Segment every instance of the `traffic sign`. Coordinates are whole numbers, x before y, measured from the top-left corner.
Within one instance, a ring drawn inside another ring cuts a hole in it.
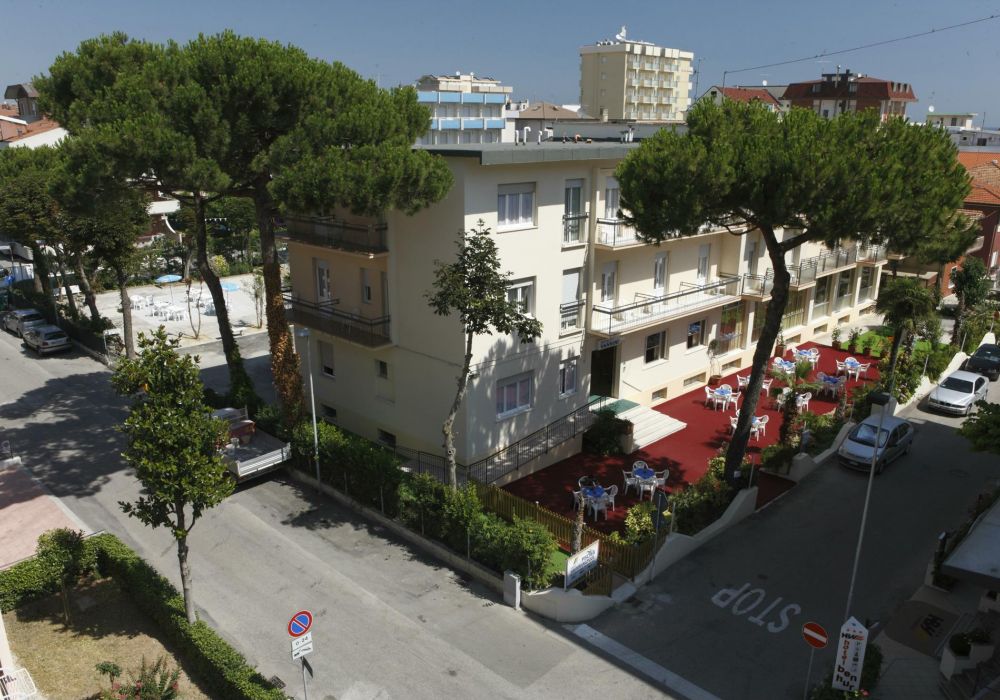
[[[313,621],[313,617],[311,612],[307,610],[302,610],[293,615],[288,624],[287,628],[288,632],[291,637],[300,637],[308,632],[311,627]]]
[[[821,649],[826,647],[829,639],[827,632],[822,626],[815,622],[806,622],[802,628],[802,635],[807,644],[816,649]]]
[[[292,660],[296,660],[312,652],[313,648],[311,633],[307,633],[297,638],[296,638],[291,641],[291,656]]]

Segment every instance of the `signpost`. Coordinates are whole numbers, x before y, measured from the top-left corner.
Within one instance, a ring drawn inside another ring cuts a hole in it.
[[[833,675],[832,688],[845,691],[855,691],[859,689],[868,637],[868,629],[853,617],[845,622],[840,631]]]
[[[567,559],[564,581],[564,590],[566,590],[587,573],[598,566],[599,539],[595,541]]]
[[[301,660],[304,692],[304,699],[308,700],[308,696],[306,676],[307,670],[311,678],[314,672],[305,657],[314,650],[310,631],[313,621],[313,617],[311,612],[307,610],[301,610],[293,615],[289,621],[287,627],[288,634],[292,637],[291,646],[291,657],[293,661]]]
[[[825,629],[819,624],[815,622],[806,622],[802,628],[802,634],[805,641],[810,647],[810,654],[803,699],[807,700],[811,678],[811,671],[816,649],[821,649],[826,647],[828,642],[828,635]]]

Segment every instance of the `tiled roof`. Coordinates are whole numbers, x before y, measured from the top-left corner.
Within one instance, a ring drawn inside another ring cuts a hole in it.
[[[545,102],[538,102],[530,105],[527,109],[521,110],[518,115],[518,119],[552,119],[575,120],[582,118],[575,112],[554,104]],[[591,118],[583,118],[588,120]]]
[[[1000,161],[1000,151],[960,151],[958,155],[959,162],[968,169],[970,169],[976,166],[993,161]]]
[[[724,87],[719,89],[726,98],[734,101],[743,102],[748,102],[759,101],[773,106],[777,108],[780,107],[780,103],[768,90],[761,88]]]
[[[1000,154],[978,154],[974,155],[992,155],[997,157],[990,159],[983,159],[978,164],[972,165],[963,162],[972,179],[971,185],[972,189],[970,193],[966,198],[966,203],[1000,205]],[[959,153],[959,160],[963,161],[962,156],[967,154]]]
[[[959,209],[958,212],[973,221],[977,221],[984,216],[983,212],[977,210],[963,209]]]
[[[850,82],[839,81],[817,80],[793,83],[789,84],[783,96],[785,100],[827,99],[864,99],[916,101],[916,97],[911,85],[872,77],[853,78]],[[855,92],[850,92],[849,87],[850,83],[858,85]],[[820,92],[812,92],[815,84],[821,85]],[[905,86],[905,90],[899,89]]]
[[[0,120],[0,142],[13,142],[61,127],[59,123],[46,117],[22,125]],[[16,119],[20,119],[17,109],[0,105],[0,116]]]

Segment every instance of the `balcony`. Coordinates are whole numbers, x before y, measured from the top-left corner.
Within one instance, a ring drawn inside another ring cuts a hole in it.
[[[813,307],[812,316],[813,320],[824,318],[829,315],[830,307],[830,301],[828,300],[818,302],[814,302]]]
[[[636,230],[620,219],[597,218],[597,245],[613,248],[619,248],[643,244],[643,241],[638,238]]]
[[[817,278],[829,274],[847,269],[859,262],[859,247],[838,248],[807,259],[795,265],[789,265],[788,269],[790,276],[790,289],[799,289],[814,284]],[[758,297],[770,294],[773,283],[773,269],[769,267],[765,275],[745,275],[746,281],[743,292],[745,296]],[[869,254],[878,255],[877,251]]]
[[[375,348],[391,344],[390,331],[390,319],[388,315],[376,318],[369,318],[357,313],[350,313],[335,309],[331,303],[316,303],[294,298],[291,293],[284,294],[286,318],[288,322],[314,329],[371,348]]]
[[[386,238],[387,226],[383,224],[371,224],[367,225],[355,224],[331,218],[291,217],[286,217],[286,231],[283,235],[287,240],[318,246],[365,253],[388,253]]]
[[[585,305],[583,299],[571,302],[560,304],[560,333],[570,333],[582,329],[583,325],[582,311]]]
[[[728,278],[699,284],[681,283],[679,291],[660,296],[636,294],[636,302],[612,308],[594,305],[591,330],[598,335],[610,336],[618,333],[637,330],[672,319],[683,317],[727,304],[739,300],[742,284],[740,278]]]
[[[877,264],[887,262],[887,248],[883,245],[859,245],[858,249],[857,264]]]

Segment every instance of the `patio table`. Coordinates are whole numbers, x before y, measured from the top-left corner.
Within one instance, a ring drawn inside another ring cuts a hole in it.
[[[781,359],[779,363],[775,363],[776,366],[780,366],[781,370],[785,372],[794,372],[796,368],[796,363],[794,362]]]
[[[593,500],[603,498],[605,494],[605,489],[599,485],[582,488],[582,493],[585,498]]]
[[[633,474],[636,478],[642,480],[648,480],[654,478],[655,474],[654,469],[648,468],[640,468],[634,469]]]

